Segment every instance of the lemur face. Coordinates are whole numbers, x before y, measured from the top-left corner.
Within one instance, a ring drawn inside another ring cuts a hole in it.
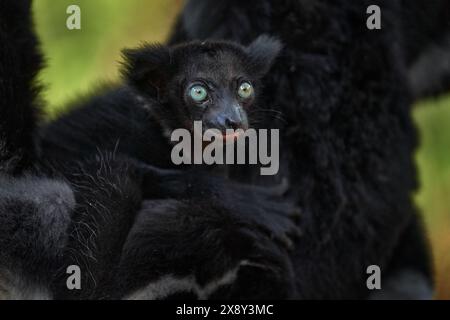
[[[182,70],[177,75],[171,85],[179,90],[180,95],[171,95],[173,105],[179,103],[178,109],[187,110],[187,118],[191,121],[202,121],[204,130],[215,128],[220,130],[225,134],[225,129],[247,129],[249,125],[247,112],[254,104],[259,80],[245,70],[244,61],[240,61],[237,56],[227,51],[218,51],[214,49],[210,51],[193,55],[183,65]],[[183,96],[181,101],[176,97]]]
[[[145,46],[141,48],[124,51],[125,61],[124,74],[131,86],[136,89],[140,96],[153,101],[151,105],[152,111],[164,125],[166,130],[173,130],[179,128],[185,128],[192,131],[194,121],[202,121],[203,130],[218,129],[222,132],[223,138],[227,140],[226,129],[247,129],[252,122],[249,118],[250,112],[261,92],[260,80],[268,71],[282,48],[278,41],[266,36],[261,36],[247,47],[228,42],[193,42],[169,48],[164,46]]]

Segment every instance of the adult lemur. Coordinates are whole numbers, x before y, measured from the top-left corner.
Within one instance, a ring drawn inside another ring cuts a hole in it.
[[[284,246],[297,228],[289,215],[295,209],[288,202],[281,202],[271,189],[236,184],[208,174],[159,170],[140,163],[138,158],[124,158],[124,153],[99,146],[98,150],[61,162],[32,140],[35,136],[35,113],[39,107],[38,89],[34,84],[34,77],[39,69],[41,60],[35,37],[31,30],[30,1],[2,1],[0,13],[1,22],[0,43],[4,48],[0,62],[1,98],[2,166],[0,192],[0,275],[1,293],[4,298],[164,298],[190,296],[199,298],[222,297],[262,298],[267,297],[289,298],[295,296],[292,268]],[[193,44],[177,49],[180,55],[219,51],[236,63],[246,63],[247,76],[258,76],[264,67],[258,64],[270,62],[272,53],[262,54],[261,49],[271,49],[266,43],[245,48],[227,43]],[[82,290],[70,292],[66,285],[68,265],[78,265],[82,272]],[[147,60],[159,48],[153,48],[144,55]],[[130,108],[135,117],[147,115]],[[24,21],[18,28],[15,21]],[[163,134],[160,130],[150,137]],[[185,187],[195,184],[195,190]]]
[[[193,39],[226,39],[245,43],[262,32],[278,36],[285,45],[284,53],[263,82],[274,93],[267,96],[266,107],[282,113],[288,121],[283,128],[285,147],[292,157],[285,162],[292,181],[292,195],[303,208],[306,218],[305,235],[294,256],[297,283],[301,297],[353,297],[365,295],[362,278],[367,264],[378,264],[384,271],[383,289],[375,297],[421,298],[430,296],[431,278],[427,250],[421,225],[412,204],[411,195],[417,186],[412,154],[416,145],[415,131],[409,117],[412,99],[447,91],[450,84],[450,4],[447,0],[417,1],[275,0],[249,1],[228,0],[217,2],[205,0],[189,0],[178,20],[171,43]],[[366,27],[367,9],[376,4],[381,10],[382,30],[370,30]],[[417,284],[408,289],[408,282]]]

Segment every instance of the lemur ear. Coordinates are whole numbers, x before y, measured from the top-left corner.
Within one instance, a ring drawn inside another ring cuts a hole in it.
[[[136,49],[126,49],[122,51],[124,61],[122,71],[121,69],[122,74],[128,83],[141,91],[153,95],[155,92],[160,95],[169,79],[169,76],[171,68],[171,53],[169,47],[161,45],[152,45],[146,44]]]
[[[277,39],[273,37],[266,35],[261,35],[252,42],[246,49],[247,54],[248,54],[251,60],[252,70],[255,74],[259,76],[263,76],[269,71],[275,60],[278,56],[282,50],[282,46],[281,42]]]

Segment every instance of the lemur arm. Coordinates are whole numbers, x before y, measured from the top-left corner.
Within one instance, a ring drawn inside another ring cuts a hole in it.
[[[38,48],[38,41],[33,31],[33,27],[30,0],[6,0],[0,2],[0,42],[2,48],[0,52],[0,172],[7,173],[17,173],[29,167],[35,156],[34,139],[36,123],[40,105],[38,96],[40,87],[36,84],[36,75],[40,71],[42,63],[42,57]]]

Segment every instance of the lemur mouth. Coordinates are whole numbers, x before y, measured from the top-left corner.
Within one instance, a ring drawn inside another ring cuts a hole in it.
[[[207,130],[203,130],[202,134],[208,136],[212,137],[216,140],[221,139],[225,142],[232,142],[238,139],[247,129],[248,128],[242,127],[243,128],[239,128],[233,129],[232,128],[221,130],[216,128],[211,128],[216,130],[215,132]],[[216,131],[220,130],[220,132]]]
[[[243,132],[242,132],[236,131],[238,132],[228,133],[224,132],[218,133],[219,132],[212,134],[212,138],[213,136],[215,140],[221,139],[226,143],[234,142],[235,141],[240,137]]]
[[[195,136],[200,138],[206,141],[212,141],[211,139],[217,140],[221,140],[226,143],[231,143],[237,140],[244,135],[247,129],[249,129],[247,125],[237,126],[234,128],[218,128],[213,126],[209,127],[210,126],[196,128],[195,125],[190,128],[191,133]],[[200,131],[195,129],[201,129]]]
[[[223,133],[221,134],[224,141],[229,142],[233,141],[238,139],[241,133],[239,132],[233,132],[235,133],[227,134],[223,134]]]

